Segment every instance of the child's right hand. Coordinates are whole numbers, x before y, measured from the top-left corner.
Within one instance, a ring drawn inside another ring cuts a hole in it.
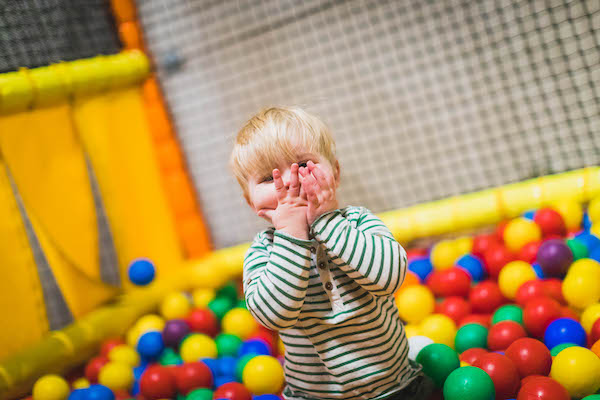
[[[298,163],[293,163],[290,169],[290,182],[288,187],[284,184],[279,169],[273,169],[273,181],[275,188],[278,201],[278,207],[274,210],[263,210],[259,211],[258,216],[266,216],[271,220],[276,229],[287,233],[296,238],[307,240],[309,229],[307,218],[308,203],[305,195],[301,195],[301,188],[298,173]]]

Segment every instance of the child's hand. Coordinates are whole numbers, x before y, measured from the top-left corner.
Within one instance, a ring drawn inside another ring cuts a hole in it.
[[[307,210],[308,208],[307,199],[302,196],[298,173],[298,163],[293,163],[290,169],[291,173],[289,187],[285,186],[281,177],[281,172],[277,169],[273,169],[273,182],[275,186],[278,203],[276,210],[263,210],[259,211],[258,216],[265,216],[269,218],[277,230],[280,230],[300,239],[308,239],[308,234],[309,226],[307,222]]]
[[[311,161],[308,161],[308,168],[303,167],[299,169],[301,183],[306,193],[308,202],[307,213],[307,222],[309,227],[321,214],[338,209],[338,202],[336,198],[336,185],[333,175]]]

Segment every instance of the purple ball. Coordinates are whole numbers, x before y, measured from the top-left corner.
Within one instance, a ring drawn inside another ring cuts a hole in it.
[[[188,334],[190,333],[190,329],[188,325],[184,320],[178,319],[173,319],[166,322],[163,331],[163,339],[165,346],[173,348],[177,348],[182,339]]]
[[[543,272],[545,277],[553,277],[560,278],[564,277],[567,271],[574,259],[572,252],[568,245],[562,239],[551,239],[542,243],[537,254],[537,262],[540,266]]]

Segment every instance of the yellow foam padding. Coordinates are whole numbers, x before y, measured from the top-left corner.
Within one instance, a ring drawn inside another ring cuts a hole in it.
[[[76,97],[73,102],[72,116],[83,145],[92,162],[112,230],[120,265],[122,282],[128,282],[126,274],[128,265],[134,258],[143,257],[152,259],[156,263],[157,275],[160,278],[170,273],[179,266],[183,257],[182,248],[177,236],[175,224],[161,180],[159,169],[144,112],[140,88],[134,87],[90,97]]]
[[[0,303],[3,327],[0,331],[0,360],[17,350],[38,341],[48,329],[48,325],[40,283],[35,263],[18,207],[5,168],[4,162],[0,158],[0,239]]]

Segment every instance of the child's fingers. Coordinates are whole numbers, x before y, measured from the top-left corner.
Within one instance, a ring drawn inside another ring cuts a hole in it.
[[[298,164],[296,163],[292,163],[290,171],[291,169],[290,184],[289,191],[290,195],[298,197],[300,190],[300,185],[298,173]]]
[[[315,178],[319,185],[324,188],[329,187],[329,183],[327,179],[327,175],[324,173],[320,167],[316,165],[311,161],[308,162],[309,170]]]
[[[282,180],[280,172],[278,169],[274,169],[273,172],[273,179],[278,199],[282,199],[284,198],[286,194],[286,190],[283,184],[283,180]]]

